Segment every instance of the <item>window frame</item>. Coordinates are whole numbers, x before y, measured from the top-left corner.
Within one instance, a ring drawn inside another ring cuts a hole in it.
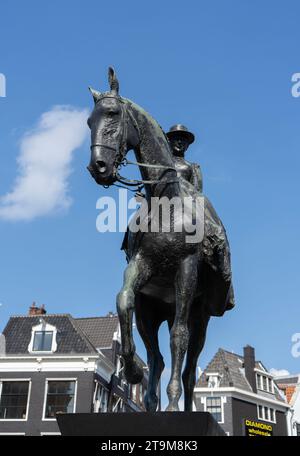
[[[258,372],[256,372],[256,385],[258,390],[259,390],[273,394],[274,394],[274,384],[273,377],[266,372],[264,373],[260,371]],[[266,388],[263,386],[266,385]]]
[[[48,323],[41,318],[39,324],[33,326],[31,332],[31,337],[30,342],[28,346],[28,351],[29,353],[34,355],[41,354],[50,354],[56,352],[57,348],[57,328],[54,326]],[[52,339],[51,350],[33,350],[34,341],[36,332],[53,332]]]
[[[209,413],[213,416],[213,414],[208,410],[207,405],[208,407],[207,400],[208,399],[220,399],[221,418],[221,420],[219,421],[215,420],[220,424],[224,424],[224,401],[221,395],[216,396],[210,395],[212,396],[206,396],[205,399],[205,411]]]
[[[261,404],[257,404],[257,415],[258,419],[263,421],[275,424],[277,424],[276,417],[276,410],[274,407],[270,407],[266,405]],[[272,418],[272,414],[271,410],[273,410],[273,412],[274,420],[270,419]],[[260,416],[260,406],[262,409],[262,413]],[[267,409],[267,418],[266,416],[265,409]]]
[[[257,389],[262,390],[263,390],[262,385],[262,375],[258,373],[256,373],[256,383]]]
[[[74,395],[73,413],[77,412],[76,411],[77,401],[77,395],[78,379],[76,378],[66,378],[60,377],[62,378],[46,378],[45,380],[45,384],[44,399],[42,417],[42,421],[56,421],[56,418],[47,418],[45,417],[46,407],[48,392],[48,383],[52,381],[55,382],[67,382],[65,381],[71,382],[71,381],[75,382]]]
[[[0,422],[24,422],[28,421],[29,409],[31,394],[31,390],[32,382],[31,378],[0,378],[0,399],[1,401],[2,391],[2,386],[4,382],[15,382],[19,381],[21,382],[25,382],[25,381],[29,383],[28,388],[27,400],[26,409],[26,414],[25,418],[0,418]]]
[[[96,379],[95,391],[93,401],[93,413],[105,413],[108,411],[109,399],[109,391],[102,383],[97,380]],[[103,399],[103,396],[106,400],[105,401],[105,410],[102,410],[101,407]],[[99,402],[99,408],[97,411],[96,408],[97,402]]]
[[[47,353],[52,352],[53,340],[54,336],[54,332],[53,330],[47,331],[48,330],[41,331],[38,330],[34,331],[33,339],[32,352],[35,353]],[[52,334],[51,343],[51,349],[49,350],[38,349],[34,349],[35,341],[36,336],[39,334],[44,334],[42,333],[46,334],[46,333],[50,334],[50,333]]]

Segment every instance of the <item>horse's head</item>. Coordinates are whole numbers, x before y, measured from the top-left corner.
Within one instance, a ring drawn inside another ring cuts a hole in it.
[[[137,129],[132,117],[128,110],[127,101],[123,99],[119,96],[119,84],[113,69],[109,67],[109,76],[110,92],[101,93],[92,89],[90,89],[94,99],[95,105],[93,110],[88,120],[88,124],[91,130],[91,159],[88,168],[92,176],[99,185],[111,185],[117,178],[116,176],[118,167],[130,149],[134,149],[137,145],[139,141],[139,137]]]

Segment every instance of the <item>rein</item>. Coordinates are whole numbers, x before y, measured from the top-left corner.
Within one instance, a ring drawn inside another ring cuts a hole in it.
[[[177,178],[162,180],[160,178],[155,180],[144,180],[128,179],[122,176],[117,172],[116,175],[118,181],[123,184],[130,186],[142,186],[145,184],[150,184],[150,185],[154,184],[169,183],[178,182],[178,178]],[[177,170],[173,167],[161,165],[157,165],[138,162],[131,161],[126,158],[123,158],[122,162],[118,164],[118,170],[122,166],[132,165],[150,168],[153,168],[167,170],[172,170],[176,171]]]

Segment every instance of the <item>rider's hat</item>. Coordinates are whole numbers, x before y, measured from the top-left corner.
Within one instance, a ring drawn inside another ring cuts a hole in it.
[[[172,126],[168,132],[166,134],[169,139],[180,134],[181,135],[186,137],[189,142],[189,144],[193,143],[195,139],[194,134],[188,131],[187,127],[181,124],[177,124],[173,126]]]

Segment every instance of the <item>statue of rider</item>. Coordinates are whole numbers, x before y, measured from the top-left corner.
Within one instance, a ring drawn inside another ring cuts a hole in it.
[[[188,162],[185,158],[185,153],[190,145],[194,142],[195,138],[194,134],[189,131],[184,125],[180,124],[176,124],[170,128],[166,135],[169,141],[175,161],[175,166],[178,176],[184,179],[192,184],[197,192],[203,193],[203,182],[201,170],[199,165],[195,163]]]
[[[196,193],[203,193],[203,181],[200,166],[196,163],[188,162],[185,158],[185,153],[190,145],[194,142],[195,138],[194,134],[189,131],[183,124],[176,124],[170,128],[170,130],[166,133],[175,161],[175,166],[178,177],[190,183],[194,188]],[[128,233],[128,227],[122,243],[121,249],[127,253]],[[145,196],[139,192],[137,196],[142,197]]]

